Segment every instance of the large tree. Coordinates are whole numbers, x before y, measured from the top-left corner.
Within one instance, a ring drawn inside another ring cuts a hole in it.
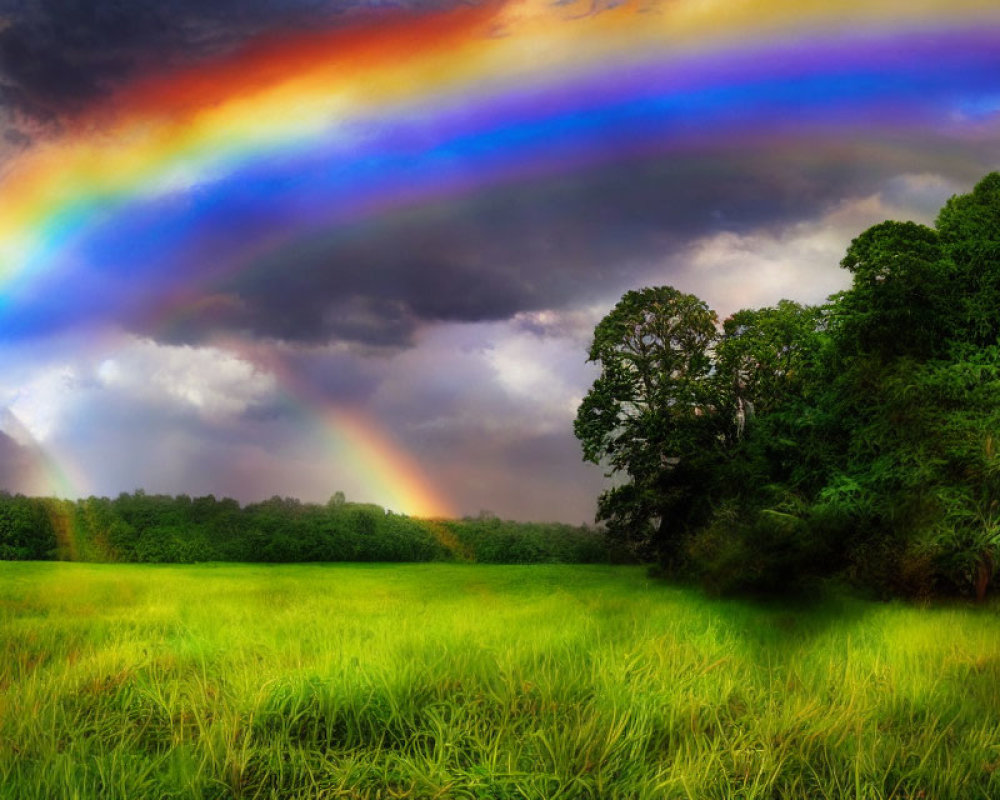
[[[696,521],[705,506],[699,490],[720,443],[716,397],[713,391],[711,349],[717,338],[717,317],[702,300],[668,286],[628,292],[596,328],[588,360],[598,364],[602,371],[579,408],[574,429],[583,446],[585,459],[605,466],[618,483],[599,500],[598,519],[605,522],[610,532],[637,550],[669,558],[675,553],[685,529]]]

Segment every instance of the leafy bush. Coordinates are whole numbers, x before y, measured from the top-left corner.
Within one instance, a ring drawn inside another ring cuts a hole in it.
[[[737,592],[779,594],[798,591],[805,581],[822,571],[822,565],[830,561],[832,552],[822,531],[808,517],[808,509],[801,503],[787,502],[778,508],[747,509],[734,502],[723,502],[719,507],[711,523],[693,533],[686,548],[689,568],[711,592],[723,594]]]

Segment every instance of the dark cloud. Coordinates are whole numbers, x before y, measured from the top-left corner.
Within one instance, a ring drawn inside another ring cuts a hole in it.
[[[23,132],[13,128],[9,128],[4,131],[3,136],[6,142],[16,148],[22,148],[30,144],[31,140],[30,136]]]
[[[303,229],[282,206],[268,219],[266,198],[256,199],[247,218],[238,199],[206,219],[184,217],[184,198],[158,203],[106,231],[99,230],[79,259],[67,257],[67,264],[83,267],[40,274],[5,309],[0,340],[24,340],[104,320],[162,342],[194,344],[230,337],[309,344],[350,343],[390,349],[412,346],[421,330],[435,324],[499,321],[517,317],[545,332],[531,312],[608,308],[625,290],[650,283],[673,283],[698,294],[709,274],[690,276],[691,245],[720,233],[779,239],[798,224],[819,221],[848,199],[882,196],[889,205],[906,202],[922,207],[940,203],[950,187],[965,188],[999,162],[995,141],[958,150],[946,140],[928,140],[920,146],[874,140],[855,141],[851,148],[820,142],[748,143],[741,147],[632,160],[506,184],[479,187],[467,194],[396,209],[359,223],[329,223],[317,210],[315,227]],[[838,255],[825,264],[803,263],[803,277],[826,267],[836,271]],[[173,227],[193,232],[172,247]],[[793,281],[780,294],[794,297],[801,287]],[[729,264],[735,280],[739,265]],[[859,158],[872,151],[879,158]]]
[[[683,272],[677,260],[691,241],[723,230],[736,233],[779,231],[795,223],[820,217],[846,197],[862,197],[876,192],[903,171],[932,172],[936,161],[925,149],[908,162],[854,164],[852,153],[823,152],[823,144],[809,143],[776,154],[769,148],[630,161],[565,175],[488,189],[444,203],[430,204],[336,231],[303,236],[210,287],[227,301],[203,310],[196,305],[153,330],[143,326],[141,312],[136,325],[142,332],[173,342],[194,342],[224,331],[299,342],[351,341],[383,346],[407,346],[421,325],[438,322],[475,322],[509,319],[518,313],[608,303],[660,265]],[[971,176],[990,162],[967,152]],[[200,259],[201,264],[226,259],[225,242],[216,255]]]
[[[378,13],[386,4],[361,0],[139,0],[0,0],[0,107],[11,119],[51,125],[141,73],[194,63],[230,51],[250,39],[267,33],[334,25],[359,14]],[[433,0],[405,0],[391,5],[392,9],[440,7],[446,3]]]

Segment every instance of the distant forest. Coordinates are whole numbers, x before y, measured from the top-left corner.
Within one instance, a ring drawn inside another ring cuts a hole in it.
[[[554,523],[520,523],[500,520],[488,512],[460,520],[425,520],[389,512],[377,505],[347,502],[339,491],[323,506],[280,497],[244,506],[229,498],[154,495],[138,491],[112,499],[92,497],[75,501],[0,493],[0,560],[59,560],[101,562],[185,563],[212,561],[255,562],[306,562],[329,561],[381,562],[472,561],[483,563],[588,563],[608,561],[612,556],[602,533],[589,527]]]

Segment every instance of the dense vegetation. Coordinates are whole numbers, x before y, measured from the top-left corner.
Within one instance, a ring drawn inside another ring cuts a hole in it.
[[[889,221],[872,227],[852,242],[841,265],[853,274],[853,286],[816,308],[785,301],[772,308],[740,310],[720,326],[714,312],[700,299],[667,286],[629,292],[597,327],[589,357],[602,372],[581,406],[574,427],[587,459],[604,465],[620,480],[600,498],[598,516],[618,541],[678,574],[696,574],[716,589],[769,589],[790,587],[806,576],[841,572],[880,592],[919,595],[963,591],[984,598],[1000,567],[1000,173],[984,177],[971,194],[950,198],[933,227]]]
[[[0,494],[0,560],[49,560],[164,563],[218,561],[255,562],[379,561],[384,562],[418,562],[438,560],[460,560],[490,563],[601,562],[610,557],[604,536],[591,528],[554,523],[522,523],[503,521],[487,513],[461,520],[425,520],[388,512],[376,505],[347,502],[338,491],[325,506],[279,497],[243,507],[229,498],[152,495],[139,491],[112,499],[92,497],[78,501]]]
[[[0,562],[0,796],[28,800],[56,798],[451,798],[455,800],[593,798],[740,798],[750,800],[837,798],[965,800],[1000,796],[1000,617],[986,609],[931,609],[830,598],[812,606],[792,608],[715,599],[646,579],[643,567],[427,565],[97,565]]]

